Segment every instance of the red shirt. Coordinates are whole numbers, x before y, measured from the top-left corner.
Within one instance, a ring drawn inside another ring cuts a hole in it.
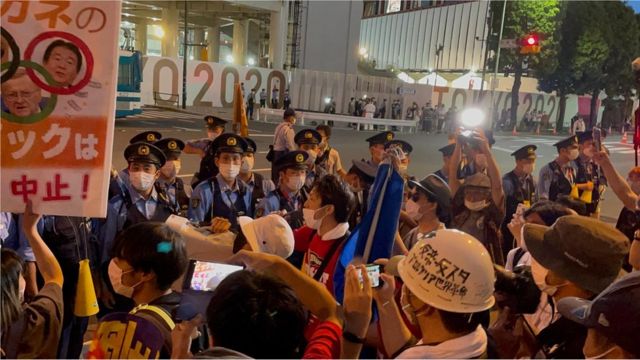
[[[303,359],[340,359],[341,345],[342,329],[339,325],[329,321],[325,321],[316,326],[309,340],[304,352]]]
[[[306,248],[306,251],[302,267],[302,271],[313,278],[317,270],[323,262],[325,257],[334,243],[340,239],[328,240],[322,240],[318,234],[311,236],[314,230],[305,225],[294,232],[295,246],[296,250]],[[333,278],[336,266],[341,253],[342,244],[334,253],[324,270],[322,275],[319,280],[329,291],[333,296]]]

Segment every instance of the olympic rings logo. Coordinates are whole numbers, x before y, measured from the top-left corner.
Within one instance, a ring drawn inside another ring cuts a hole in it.
[[[33,83],[41,89],[49,92],[51,96],[39,113],[33,114],[26,116],[20,116],[6,112],[3,108],[0,112],[1,116],[11,122],[23,124],[31,124],[39,122],[49,116],[55,108],[58,95],[67,95],[75,93],[81,90],[90,82],[94,67],[94,58],[89,48],[85,42],[78,37],[70,33],[59,31],[51,31],[42,33],[32,39],[26,48],[23,61],[20,58],[21,52],[20,48],[11,34],[2,27],[0,27],[2,37],[6,42],[12,56],[11,61],[1,63],[1,69],[4,73],[1,76],[2,83],[11,79],[20,67],[24,67],[28,76]],[[36,46],[43,41],[52,38],[61,38],[68,41],[77,47],[82,54],[86,65],[85,73],[83,77],[77,84],[64,87],[59,84],[45,67],[33,61],[32,58]],[[37,72],[44,78],[44,82],[36,73]]]

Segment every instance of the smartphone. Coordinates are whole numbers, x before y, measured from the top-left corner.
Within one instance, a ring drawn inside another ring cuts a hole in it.
[[[185,289],[200,291],[214,291],[221,282],[229,275],[233,273],[245,269],[241,266],[231,265],[227,264],[194,260],[191,260],[188,269],[184,284]]]
[[[368,264],[364,266],[366,267],[368,277],[370,281],[371,285],[372,288],[376,288],[381,287],[383,283],[380,279],[380,274],[382,270],[383,272],[382,266],[378,264]],[[363,279],[361,273],[359,273],[359,276],[360,284],[363,284]]]
[[[596,150],[598,152],[602,151],[602,132],[600,128],[594,127],[592,131],[593,143]]]

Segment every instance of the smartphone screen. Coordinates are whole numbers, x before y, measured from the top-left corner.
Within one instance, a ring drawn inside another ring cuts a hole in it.
[[[188,289],[199,291],[214,291],[220,283],[229,275],[238,271],[243,270],[242,266],[233,265],[211,262],[192,260],[189,269],[189,278],[187,279]]]
[[[602,132],[600,128],[594,127],[592,131],[593,131],[593,143],[595,147],[598,152],[602,151]]]
[[[371,283],[371,288],[376,288],[382,285],[382,283],[380,280],[381,265],[375,264],[369,264],[365,266],[366,268],[368,277]],[[361,274],[359,274],[360,282],[362,285],[363,281]]]

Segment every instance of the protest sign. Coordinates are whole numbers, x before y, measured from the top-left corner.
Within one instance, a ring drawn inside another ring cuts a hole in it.
[[[23,212],[27,200],[33,200],[35,212],[44,214],[101,217],[106,215],[107,193],[111,161],[117,77],[118,45],[121,4],[117,1],[3,1],[0,10],[2,22],[2,58],[1,145],[0,167],[1,173],[0,210],[10,212]]]

